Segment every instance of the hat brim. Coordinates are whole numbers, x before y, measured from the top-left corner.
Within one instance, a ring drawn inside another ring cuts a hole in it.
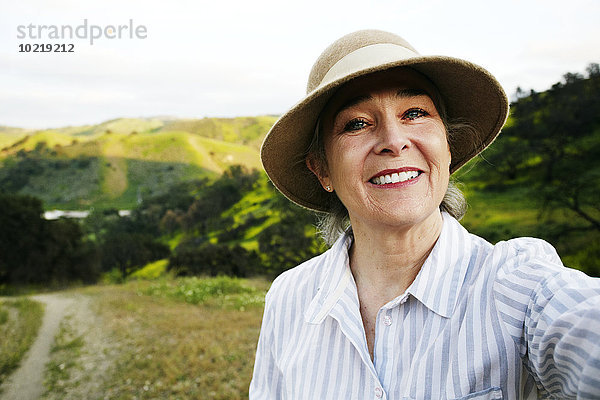
[[[471,123],[480,133],[479,137],[461,138],[451,144],[452,162],[449,170],[453,173],[488,146],[496,138],[505,122],[508,114],[508,100],[504,91],[498,82],[488,71],[477,65],[464,60],[443,56],[419,56],[390,62],[356,71],[316,88],[281,117],[272,127],[266,136],[261,149],[261,158],[264,168],[272,182],[288,199],[301,206],[317,211],[327,211],[330,197],[336,195],[323,190],[317,178],[308,168],[305,161],[315,130],[319,115],[333,94],[345,83],[362,76],[399,67],[409,67],[425,75],[437,88],[444,102],[449,120],[458,119]]]

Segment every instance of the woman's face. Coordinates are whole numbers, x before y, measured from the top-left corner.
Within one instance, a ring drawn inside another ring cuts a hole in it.
[[[327,165],[317,173],[323,186],[331,186],[348,210],[353,225],[360,223],[396,226],[409,226],[419,223],[439,210],[439,206],[447,189],[451,156],[444,125],[430,96],[435,90],[430,82],[413,70],[401,69],[392,74],[386,73],[370,75],[353,81],[341,88],[330,101],[322,114],[322,124]],[[320,170],[313,163],[310,167],[315,173]]]

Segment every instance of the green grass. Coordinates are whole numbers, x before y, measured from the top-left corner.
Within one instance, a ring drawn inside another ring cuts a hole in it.
[[[207,278],[203,280],[166,280],[162,283],[146,281],[131,281],[122,285],[94,286],[80,290],[91,297],[96,311],[105,322],[106,331],[120,346],[119,357],[110,369],[111,375],[104,380],[102,392],[110,399],[247,399],[262,314],[262,305],[251,306],[242,311],[238,308],[227,306],[226,296],[234,297],[253,292],[262,297],[270,284],[265,280],[239,280],[227,278]],[[183,286],[188,290],[201,289],[207,294],[203,302],[193,304],[186,302],[185,296],[172,295],[172,289]]]
[[[11,372],[17,368],[22,358],[36,338],[40,326],[41,326],[44,309],[43,305],[39,302],[23,298],[23,299],[12,300],[0,302],[0,322],[4,320],[0,325],[0,361],[0,385]]]
[[[8,310],[2,307],[2,303],[0,303],[0,325],[3,325],[7,323],[8,321],[9,314]]]
[[[57,146],[65,146],[72,143],[73,137],[59,132],[56,130],[41,130],[34,132],[30,132],[26,135],[11,136],[3,135],[0,138],[0,143],[3,148],[9,147],[7,154],[13,154],[21,150],[30,151],[36,148],[37,145],[43,142],[49,148]]]
[[[28,133],[20,133],[14,132],[16,133],[10,133],[0,132],[0,149],[3,149],[9,147],[14,143],[24,138],[27,134]]]
[[[154,283],[139,293],[156,297],[169,298],[192,304],[201,304],[212,307],[224,309],[231,309],[243,311],[249,308],[264,306],[264,292],[254,287],[247,285],[242,279],[223,276],[214,278],[204,278],[192,277],[180,278],[173,280],[164,280]]]
[[[89,129],[78,132],[79,135],[94,135],[103,134],[107,131],[118,134],[129,134],[133,132],[140,133],[159,129],[165,124],[159,118],[120,118],[104,122]]]
[[[202,158],[198,158],[194,148],[190,144],[188,140],[190,134],[186,132],[163,132],[155,134],[145,133],[147,134],[130,135],[121,141],[127,158],[153,161],[170,162],[180,162],[204,166],[205,162]]]
[[[190,119],[171,121],[167,122],[161,131],[168,130],[183,130],[199,136],[235,143],[246,145],[258,150],[264,137],[277,118],[273,116],[258,116],[256,117],[218,118]]]
[[[213,177],[217,175],[213,172],[195,165],[171,162],[157,162],[129,159],[127,163],[128,165],[128,187],[120,198],[106,202],[108,204],[114,204],[121,208],[132,208],[137,205],[138,199],[144,199],[151,196],[164,193],[168,187],[175,183],[180,181],[196,179],[204,177]]]
[[[510,191],[499,193],[471,190],[467,187],[465,191],[469,207],[467,213],[462,221],[463,225],[473,233],[483,237],[492,242],[508,239],[515,236],[534,236],[538,223],[538,211],[534,204],[517,191]]]
[[[244,145],[211,139],[198,136],[196,138],[197,142],[209,152],[213,161],[223,170],[232,165],[238,164],[247,166],[249,168],[253,168],[260,169],[261,165],[258,151],[250,147]]]
[[[68,209],[86,209],[90,207],[95,199],[101,196],[100,185],[101,182],[100,171],[102,167],[100,159],[90,159],[89,164],[84,167],[78,167],[76,163],[71,163],[66,167],[59,169],[46,169],[42,174],[31,177],[28,184],[21,190],[21,194],[27,194],[40,198],[48,208],[53,207],[68,206]]]
[[[142,268],[132,273],[128,278],[134,279],[155,280],[164,276],[167,274],[168,259],[162,259],[157,261],[150,263],[146,265]]]
[[[47,392],[51,392],[55,395],[62,395],[66,396],[68,389],[66,383],[71,377],[73,370],[79,366],[79,358],[81,355],[81,350],[84,345],[84,340],[83,335],[78,335],[71,323],[71,317],[65,317],[60,324],[59,331],[55,337],[55,341],[50,352],[51,361],[46,364],[46,368],[44,380],[44,385]]]

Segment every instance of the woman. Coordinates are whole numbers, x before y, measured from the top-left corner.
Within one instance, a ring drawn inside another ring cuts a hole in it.
[[[328,251],[281,275],[273,284],[267,296],[250,395],[250,399],[423,399],[578,398],[600,398],[600,281],[564,267],[553,248],[539,239],[521,238],[493,245],[469,233],[457,221],[464,213],[464,199],[449,182],[449,176],[492,142],[507,118],[507,97],[496,80],[487,71],[466,61],[445,57],[421,57],[408,43],[394,35],[379,31],[359,31],[341,38],[325,50],[311,70],[306,97],[279,120],[266,137],[261,153],[265,169],[276,187],[293,202],[325,214],[326,234],[338,238]]]

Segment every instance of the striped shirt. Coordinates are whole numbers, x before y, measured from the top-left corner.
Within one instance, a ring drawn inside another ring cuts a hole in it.
[[[540,239],[520,238],[493,245],[465,230],[455,219],[444,213],[444,224],[439,238],[416,278],[405,293],[383,306],[377,314],[373,361],[370,357],[360,313],[357,289],[349,267],[348,250],[352,240],[351,235],[344,235],[326,252],[283,274],[275,280],[267,295],[253,378],[250,387],[250,399],[488,399],[547,398],[600,398],[600,280],[563,266],[553,247]]]

